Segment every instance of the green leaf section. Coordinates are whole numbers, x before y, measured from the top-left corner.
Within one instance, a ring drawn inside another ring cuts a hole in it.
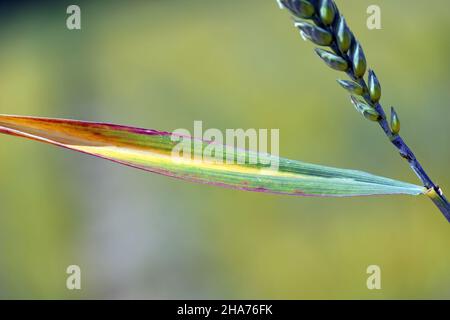
[[[333,197],[402,194],[417,195],[425,192],[423,187],[354,170],[340,169],[280,158],[267,154],[248,151],[199,140],[186,136],[175,135],[165,132],[104,123],[89,122],[72,120],[0,115],[0,133],[24,137],[92,155],[136,168],[185,180],[251,191],[304,196],[329,196]],[[204,157],[206,152],[213,157]]]

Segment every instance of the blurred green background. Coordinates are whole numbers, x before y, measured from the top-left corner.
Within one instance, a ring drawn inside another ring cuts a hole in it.
[[[428,199],[408,196],[335,199],[305,198],[250,193],[183,182],[121,166],[95,158],[14,137],[0,136],[0,298],[248,298],[296,299],[301,298],[450,298],[450,232],[448,223]],[[202,120],[205,128],[280,128],[280,155],[313,163],[356,169],[410,182],[418,181],[375,125],[364,120],[349,103],[349,99],[335,81],[339,74],[327,69],[293,27],[287,11],[278,10],[275,0],[94,1],[76,2],[81,6],[82,31],[68,31],[66,25],[68,1],[2,5],[0,28],[0,113],[94,120],[167,130],[193,127],[193,120]],[[427,1],[341,1],[337,2],[363,47],[382,84],[384,106],[395,105],[402,121],[402,133],[428,171],[445,189],[450,190],[449,162],[450,70],[450,2],[443,0]],[[74,263],[82,269],[82,290],[67,291],[65,268]],[[382,273],[382,291],[366,289],[367,265],[380,265]],[[373,3],[382,8],[382,30],[368,31],[366,8]]]

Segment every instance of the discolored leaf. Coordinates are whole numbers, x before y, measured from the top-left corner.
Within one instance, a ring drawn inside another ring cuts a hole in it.
[[[213,163],[195,159],[200,155],[213,143],[192,138],[188,136],[175,135],[165,132],[118,125],[70,120],[0,115],[0,133],[28,138],[88,154],[129,166],[164,175],[189,181],[252,191],[303,196],[331,196],[335,197],[389,194],[405,194],[416,195],[426,192],[423,187],[386,178],[359,171],[333,168],[280,158],[274,156],[228,147],[223,147],[225,159],[231,152],[234,159],[235,155],[243,155],[245,160],[243,164],[233,163]],[[181,138],[191,144],[200,143],[201,148],[197,151],[195,147],[191,158],[174,152]],[[277,168],[273,169],[270,164],[253,164],[249,159],[261,158],[279,161]]]

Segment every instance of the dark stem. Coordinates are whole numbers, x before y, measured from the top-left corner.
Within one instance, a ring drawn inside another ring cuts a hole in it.
[[[400,153],[401,157],[408,161],[411,168],[419,178],[427,189],[426,194],[440,210],[449,223],[450,221],[450,204],[439,187],[434,183],[425,171],[411,150],[401,137],[400,135],[392,133],[391,129],[387,120],[385,111],[380,103],[375,103],[371,100],[368,87],[364,79],[355,77],[352,66],[353,65],[351,60],[347,53],[341,52],[336,44],[336,40],[335,33],[332,26],[327,26],[322,23],[320,18],[316,14],[313,18],[313,21],[319,26],[327,30],[332,34],[334,39],[332,45],[330,46],[333,52],[343,58],[348,62],[349,68],[347,72],[348,76],[354,81],[361,85],[365,92],[363,96],[364,100],[370,105],[374,107],[376,111],[380,114],[381,118],[378,122],[387,137]],[[357,41],[354,38],[353,41]]]
[[[381,116],[381,118],[378,122],[385,134],[394,146],[398,149],[400,156],[408,162],[411,168],[422,182],[427,189],[426,195],[428,196],[444,215],[448,222],[450,222],[450,204],[444,195],[440,187],[435,184],[428,175],[412,151],[399,134],[393,134],[387,121],[385,112],[380,103],[373,104],[368,93],[368,88],[363,78],[357,79],[350,73],[351,78],[358,83],[365,89],[364,100],[371,105],[373,105],[376,110]]]

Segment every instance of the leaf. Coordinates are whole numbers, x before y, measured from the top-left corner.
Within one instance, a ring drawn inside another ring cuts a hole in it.
[[[181,154],[173,157],[172,152],[179,142],[171,140],[172,136],[201,146],[200,151],[194,153],[194,156],[202,153],[204,149],[214,143],[194,139],[189,137],[158,131],[111,124],[58,119],[0,115],[0,133],[23,137],[51,144],[92,155],[137,168],[185,180],[245,190],[263,192],[304,196],[351,196],[393,194],[403,194],[416,195],[426,192],[422,187],[358,171],[339,169],[280,158],[278,170],[271,169],[269,160],[279,159],[271,155],[236,149],[228,146],[224,147],[224,158],[235,152],[234,160],[241,156],[245,156],[245,163],[208,163],[185,157]],[[251,164],[255,158],[264,160],[266,164]]]

